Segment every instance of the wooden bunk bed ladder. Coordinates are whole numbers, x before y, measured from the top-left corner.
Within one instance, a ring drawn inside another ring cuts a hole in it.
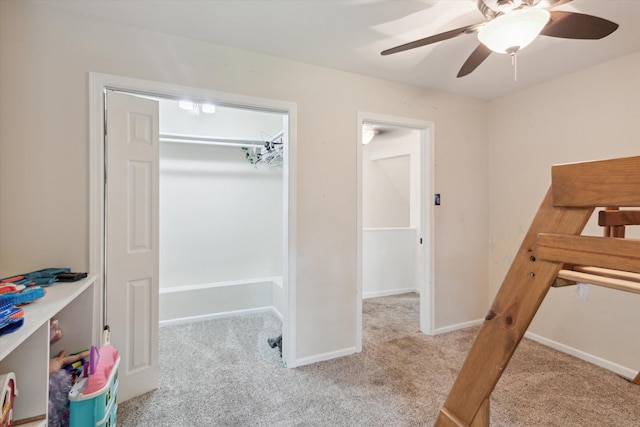
[[[629,292],[640,293],[640,240],[623,239],[626,225],[640,225],[640,211],[620,210],[620,207],[640,207],[640,156],[634,157],[552,166],[552,185],[543,200],[485,319],[435,423],[439,427],[467,426],[476,427],[488,426],[490,418],[489,401],[493,390],[551,286],[564,286],[585,282]],[[604,227],[604,237],[580,236],[596,207],[606,207],[599,214],[599,225]],[[633,382],[640,384],[640,373]]]

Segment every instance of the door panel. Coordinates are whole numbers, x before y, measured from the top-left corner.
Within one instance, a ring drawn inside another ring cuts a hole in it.
[[[159,107],[156,101],[115,92],[107,90],[106,184],[106,318],[111,330],[111,342],[118,349],[120,357],[118,401],[124,401],[158,387],[159,368],[158,363],[158,341],[159,249],[158,204],[159,192]]]

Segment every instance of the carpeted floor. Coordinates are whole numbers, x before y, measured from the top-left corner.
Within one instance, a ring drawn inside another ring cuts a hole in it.
[[[416,293],[365,300],[363,306],[363,351],[358,354],[292,369],[283,368],[278,351],[267,346],[267,339],[280,333],[280,320],[273,314],[257,314],[160,328],[160,387],[156,390],[121,404],[118,410],[118,426],[168,426],[177,427],[216,426],[413,426],[432,425],[477,332],[475,328],[430,337],[418,332],[419,301]],[[538,426],[623,427],[640,426],[640,388],[608,371],[525,339],[520,346],[491,397],[491,426]]]

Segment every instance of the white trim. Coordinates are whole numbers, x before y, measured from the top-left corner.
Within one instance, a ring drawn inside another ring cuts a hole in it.
[[[296,325],[297,315],[297,278],[296,274],[297,268],[297,237],[296,233],[297,227],[297,140],[297,105],[292,103],[288,103],[288,115],[284,117],[285,124],[284,128],[290,130],[283,135],[284,146],[290,148],[283,151],[283,164],[288,166],[283,168],[283,181],[288,185],[288,191],[284,192],[283,203],[288,214],[285,218],[285,223],[283,229],[287,231],[288,240],[284,248],[285,272],[281,282],[284,289],[283,310],[283,344],[282,355],[284,365],[291,368],[296,367],[297,343]]]
[[[370,227],[368,228],[366,227],[362,229],[365,231],[388,231],[407,230],[418,230],[414,227]]]
[[[304,358],[299,359],[295,362],[297,362],[297,366],[301,366],[324,361],[341,357],[347,356],[353,354],[357,352],[355,347],[348,348],[336,351],[324,353]],[[283,343],[284,345],[284,338]]]
[[[288,131],[288,138],[285,142],[283,168],[284,202],[287,214],[284,218],[285,232],[283,281],[284,285],[283,358],[284,364],[293,367],[296,353],[296,312],[295,308],[296,296],[296,278],[295,274],[296,262],[296,183],[297,107],[296,103],[247,96],[151,81],[91,72],[89,76],[89,151],[90,187],[89,250],[89,271],[97,274],[96,289],[103,290],[104,264],[104,138],[104,120],[103,95],[107,88],[120,91],[178,98],[187,97],[210,100],[216,103],[286,113],[285,124]],[[102,296],[102,292],[98,291],[95,298],[97,310],[94,320],[94,342],[99,342],[104,315]]]
[[[262,307],[250,309],[240,310],[218,313],[180,318],[168,320],[163,320],[159,321],[160,327],[180,324],[184,324],[202,321],[205,321],[223,318],[233,317],[241,315],[262,313],[267,312],[272,312],[282,320],[282,314],[277,311],[273,306],[268,306],[266,307]]]
[[[234,286],[256,284],[270,284],[282,288],[282,276],[275,276],[273,277],[269,277],[254,279],[250,279],[229,281],[217,282],[194,284],[192,285],[176,286],[160,288],[158,293],[163,294],[179,293],[182,292],[207,289]]]
[[[561,352],[575,357],[608,370],[627,379],[632,380],[637,376],[637,370],[632,369],[575,348],[547,338],[531,332],[526,331],[524,337]],[[438,328],[435,332],[437,334],[442,334],[481,325],[485,319],[479,319],[472,321],[466,322],[442,328]]]
[[[478,319],[476,320],[470,321],[456,324],[436,329],[432,335],[437,335],[464,329],[471,327],[478,326],[483,323],[484,319]]]
[[[583,351],[527,331],[525,337],[544,345],[588,362],[611,371],[625,378],[632,380],[636,377],[638,371],[620,365],[610,361]]]
[[[422,259],[420,275],[420,329],[423,333],[431,335],[435,333],[435,314],[434,231],[434,219],[433,204],[429,202],[434,191],[435,163],[435,127],[433,122],[409,118],[358,111],[357,115],[356,164],[356,238],[357,242],[356,267],[356,352],[362,351],[362,286],[363,270],[362,261],[363,221],[362,192],[362,125],[366,122],[413,128],[420,131],[421,180],[420,223],[421,236],[423,243],[421,250],[425,255]]]
[[[94,296],[94,303],[93,338],[92,342],[101,342],[100,336],[104,325],[103,295],[104,289],[104,265],[103,260],[105,255],[104,250],[103,230],[104,224],[104,185],[105,165],[103,140],[104,130],[104,113],[102,107],[104,103],[104,93],[97,75],[89,72],[89,192],[89,270],[97,275]]]
[[[367,299],[381,297],[389,296],[398,295],[409,293],[420,293],[420,289],[407,288],[400,289],[381,291],[375,291],[363,293],[363,299]]]

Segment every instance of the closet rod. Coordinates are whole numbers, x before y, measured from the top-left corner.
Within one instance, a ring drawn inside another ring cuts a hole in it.
[[[206,144],[227,146],[246,147],[259,147],[264,146],[265,142],[266,141],[225,138],[216,138],[184,134],[168,134],[162,133],[158,136],[161,142],[178,142],[187,143]]]

